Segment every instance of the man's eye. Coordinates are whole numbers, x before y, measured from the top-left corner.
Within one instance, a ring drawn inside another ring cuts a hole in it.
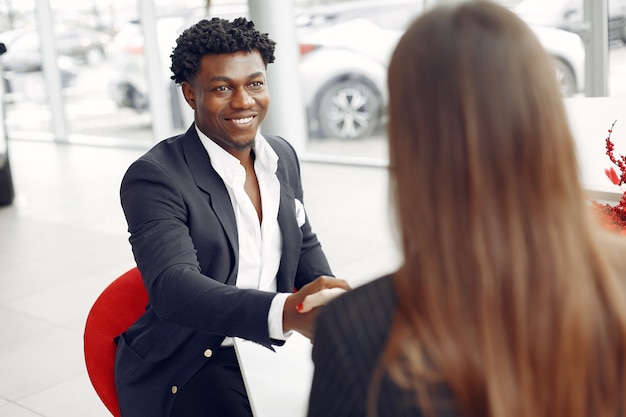
[[[261,87],[265,84],[261,81],[255,81],[251,83],[251,86],[257,88]]]
[[[221,92],[225,92],[229,91],[229,88],[226,86],[220,86],[215,88],[215,91]]]

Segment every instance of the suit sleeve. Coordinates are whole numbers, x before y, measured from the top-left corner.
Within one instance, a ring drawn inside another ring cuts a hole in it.
[[[181,326],[226,336],[235,336],[255,341],[265,346],[271,346],[267,322],[267,314],[274,294],[257,290],[243,289],[224,284],[227,275],[233,271],[231,247],[218,239],[225,239],[221,230],[212,233],[217,241],[207,243],[205,250],[211,251],[216,260],[214,271],[221,276],[210,277],[201,273],[195,247],[190,234],[188,213],[183,194],[173,175],[151,160],[140,159],[129,168],[122,182],[121,191],[121,202],[129,226],[130,240],[136,261],[144,279],[152,308],[160,319],[173,322]],[[220,227],[217,219],[207,219],[203,226],[210,229]]]

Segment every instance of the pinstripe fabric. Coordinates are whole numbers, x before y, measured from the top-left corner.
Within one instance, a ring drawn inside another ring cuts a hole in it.
[[[351,416],[363,415],[368,381],[387,335],[392,315],[393,298],[387,279],[381,279],[357,288],[324,307],[318,318],[312,353],[315,369],[309,407],[309,416]]]
[[[359,287],[343,295],[324,307],[318,318],[312,354],[315,368],[309,404],[309,417],[334,417],[365,416],[370,379],[378,360],[384,348],[389,331],[395,307],[395,299],[390,277],[386,276]],[[422,416],[421,412],[414,404],[414,396],[400,389],[386,378],[381,385],[381,394],[378,399],[378,416]]]

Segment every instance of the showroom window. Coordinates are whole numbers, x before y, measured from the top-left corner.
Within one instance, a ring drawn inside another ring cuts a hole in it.
[[[148,147],[169,135],[181,132],[189,126],[192,116],[176,85],[169,78],[169,54],[177,35],[192,23],[207,16],[206,0],[99,0],[95,1],[41,0],[0,0],[0,40],[6,44],[8,51],[2,58],[4,71],[6,123],[9,139],[29,139],[116,146]],[[356,1],[294,0],[292,5],[294,34],[293,46],[297,51],[297,70],[305,133],[304,155],[314,158],[384,164],[386,159],[386,63],[396,41],[410,20],[424,9],[442,0],[360,0]],[[529,23],[546,49],[554,57],[555,73],[565,97],[592,95],[625,96],[626,89],[626,0],[608,0],[605,10],[589,0],[499,0]],[[212,0],[208,15],[228,18],[255,13],[246,1]],[[606,34],[598,31],[586,16],[598,22],[598,10],[606,13]],[[270,85],[273,97],[281,86]],[[277,55],[275,66],[281,65],[281,55]],[[154,34],[145,42],[145,33]],[[274,4],[263,0],[263,7]]]

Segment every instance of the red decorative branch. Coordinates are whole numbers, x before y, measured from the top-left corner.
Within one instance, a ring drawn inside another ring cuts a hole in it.
[[[592,200],[592,208],[595,213],[607,228],[614,230],[626,235],[626,192],[624,192],[618,204],[614,206],[607,204],[602,204]],[[614,145],[610,138],[616,123],[616,120],[608,131],[609,134],[605,140],[606,148],[606,153],[610,160],[619,169],[620,173],[618,176],[613,167],[605,169],[605,173],[611,182],[618,186],[626,183],[626,158],[623,154],[615,158],[614,149]]]

